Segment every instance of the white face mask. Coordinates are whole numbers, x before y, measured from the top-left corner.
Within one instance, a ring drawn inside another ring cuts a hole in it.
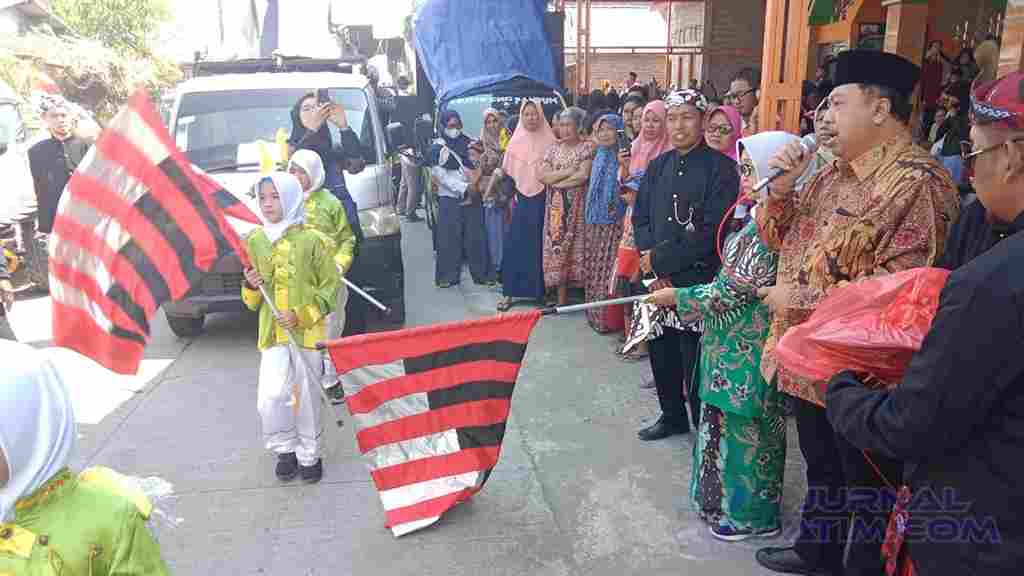
[[[461,134],[461,130],[457,128],[449,128],[445,130],[446,136],[450,139],[455,139]]]

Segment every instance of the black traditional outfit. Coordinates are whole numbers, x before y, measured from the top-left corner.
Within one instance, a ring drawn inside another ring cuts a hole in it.
[[[903,561],[908,551],[917,574],[932,576],[971,574],[1016,574],[1024,563],[1024,495],[1018,487],[1024,468],[1024,357],[1021,353],[1024,330],[1024,281],[1019,264],[1024,256],[1024,212],[1003,230],[1009,236],[951,273],[944,287],[932,326],[898,386],[890,390],[869,390],[850,372],[841,373],[831,380],[827,400],[828,417],[835,429],[857,447],[905,461],[903,476],[911,495],[904,551],[892,551]],[[1015,130],[1024,129],[1024,105],[1018,89],[1024,75],[1019,73],[979,88],[973,105],[976,122],[1003,122]],[[930,505],[921,505],[928,494],[935,495]]]
[[[642,252],[650,252],[653,270],[658,279],[668,279],[675,288],[683,288],[711,282],[721,265],[715,246],[717,228],[739,193],[739,175],[734,161],[702,142],[686,154],[673,149],[650,162],[636,198],[632,216],[636,247]],[[690,428],[684,398],[689,398],[691,419],[695,427],[699,421],[700,403],[695,390],[691,389],[693,372],[698,358],[699,334],[693,330],[682,330],[666,325],[660,337],[649,341],[649,355],[662,413],[659,425],[669,433],[688,432]],[[707,102],[691,90],[669,95],[666,106],[693,105],[703,112]],[[652,438],[663,437],[667,434],[654,434]]]

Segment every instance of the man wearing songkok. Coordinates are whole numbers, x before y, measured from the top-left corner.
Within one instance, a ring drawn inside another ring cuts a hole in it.
[[[643,273],[658,279],[650,287],[651,291],[670,286],[680,288],[707,283],[713,279],[721,265],[715,245],[718,226],[739,194],[739,177],[735,162],[725,155],[709,147],[704,140],[703,121],[708,102],[700,92],[683,89],[666,97],[667,123],[673,149],[650,161],[636,198],[632,217],[636,247],[642,254],[640,266]],[[662,413],[658,421],[638,434],[642,440],[655,440],[689,432],[691,417],[694,427],[699,423],[699,401],[692,387],[692,373],[698,357],[700,327],[683,325],[676,319],[661,327],[661,336],[649,341],[649,355]],[[688,418],[684,396],[690,400],[690,414]]]
[[[781,391],[793,396],[799,443],[807,465],[807,492],[795,546],[761,549],[756,555],[758,563],[776,572],[808,574],[882,575],[881,536],[870,531],[849,531],[851,524],[871,526],[888,518],[886,506],[847,496],[848,489],[878,490],[887,485],[881,476],[895,484],[899,481],[900,463],[884,454],[871,454],[876,471],[861,452],[831,428],[824,409],[823,382],[814,382],[797,376],[775,362],[774,347],[787,329],[804,322],[832,289],[865,278],[933,264],[942,251],[947,232],[958,211],[957,192],[947,172],[927,152],[913,144],[908,124],[912,113],[911,96],[921,72],[917,66],[897,55],[871,50],[851,50],[837,56],[835,86],[830,95],[826,120],[834,124],[833,164],[818,172],[797,196],[795,189],[797,179],[814,159],[797,142],[782,150],[770,165],[786,172],[768,188],[768,197],[756,217],[761,238],[780,253],[777,286],[761,290],[774,315],[761,367],[767,379],[775,377]],[[850,542],[845,567],[843,559],[849,533]]]
[[[926,527],[940,524],[957,527],[960,538],[904,540],[917,574],[933,576],[972,574],[1017,574],[1024,565],[1024,497],[1019,482],[1024,473],[1024,282],[1020,266],[1024,256],[1024,73],[1018,73],[976,87],[971,103],[975,125],[970,134],[974,150],[964,157],[974,164],[974,185],[980,202],[1010,235],[953,272],[945,284],[935,318],[919,352],[913,357],[901,383],[891,390],[873,390],[862,385],[857,374],[843,371],[832,380],[827,399],[829,420],[854,446],[906,462],[903,478],[916,502],[922,493],[942,494],[939,507],[909,506],[909,525]]]

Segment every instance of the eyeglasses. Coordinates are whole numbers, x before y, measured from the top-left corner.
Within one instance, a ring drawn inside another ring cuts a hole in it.
[[[996,150],[1010,143],[1014,143],[1024,141],[1024,137],[1015,137],[1001,143],[977,150],[973,150],[973,144],[970,140],[960,141],[961,153],[961,157],[964,169],[971,170],[973,169],[974,162],[977,157]]]
[[[754,89],[749,89],[749,90],[737,93],[726,93],[723,97],[724,102],[736,101],[740,100],[746,96],[757,91]]]
[[[317,106],[305,105],[300,108],[300,112],[306,113],[310,113],[315,112],[319,109],[318,108]]]
[[[704,128],[707,135],[714,135],[727,136],[733,132],[733,128],[728,125],[709,125]]]
[[[751,163],[745,162],[739,163],[739,171],[741,176],[745,178],[749,179],[753,178],[754,174],[754,167]]]

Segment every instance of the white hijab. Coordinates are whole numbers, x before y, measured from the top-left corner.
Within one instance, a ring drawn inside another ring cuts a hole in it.
[[[260,210],[260,218],[263,223],[263,229],[271,243],[275,243],[291,226],[304,223],[304,196],[299,182],[297,178],[285,172],[274,172],[259,181],[258,186],[262,186],[265,181],[269,179],[279,195],[283,213],[283,219],[276,223],[269,222]]]
[[[16,342],[0,340],[0,356],[4,364],[0,374],[0,449],[7,462],[11,478],[0,489],[0,521],[13,521],[15,504],[21,499],[32,494],[68,464],[75,444],[77,431],[71,401],[60,375],[47,353]]]
[[[322,188],[325,181],[325,172],[322,160],[316,152],[306,149],[302,149],[295,152],[291,157],[288,168],[290,172],[292,164],[302,169],[309,176],[311,183],[311,187],[304,191],[306,196]]]

